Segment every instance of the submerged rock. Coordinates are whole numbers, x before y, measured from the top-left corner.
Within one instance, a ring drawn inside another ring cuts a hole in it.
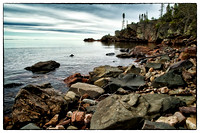
[[[81,83],[79,82],[74,84],[70,87],[69,91],[72,91],[79,95],[84,95],[86,93],[92,98],[98,97],[99,96],[104,93],[104,90],[100,87],[93,85],[85,83]]]
[[[42,74],[47,73],[49,73],[47,72],[53,71],[61,65],[55,61],[49,60],[51,61],[39,62],[35,64],[30,67],[26,67],[25,69],[29,71],[32,71],[34,73],[44,73]]]
[[[141,128],[142,124],[145,118],[146,119],[150,120],[152,119],[159,116],[164,113],[175,110],[178,107],[182,105],[182,102],[177,98],[162,94],[152,94],[142,95],[136,94],[130,93],[132,94],[124,95],[118,95],[114,94],[101,101],[97,104],[97,108],[93,115],[91,122],[90,129],[137,129]]]
[[[16,96],[14,106],[13,104],[13,109],[12,113],[14,125],[14,129],[18,129],[25,125],[24,124],[33,122],[37,124],[44,124],[54,116],[54,115],[59,114],[63,111],[67,110],[67,106],[68,104],[61,94],[57,91],[53,89],[49,83],[48,84],[38,85],[28,85],[25,87],[20,89],[20,90]]]

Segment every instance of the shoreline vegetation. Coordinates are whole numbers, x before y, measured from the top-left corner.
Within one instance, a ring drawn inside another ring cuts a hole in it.
[[[32,130],[57,129],[63,130],[67,129],[72,130],[80,129],[84,130],[89,129],[94,129],[103,130],[110,129],[117,130],[124,129],[128,130],[137,129],[153,129],[157,130],[162,129],[175,129],[179,130],[188,129],[197,129],[197,111],[196,107],[197,87],[197,37],[196,33],[197,25],[197,21],[196,4],[180,4],[174,4],[174,7],[167,6],[167,12],[158,19],[149,20],[146,14],[139,15],[140,22],[136,23],[128,24],[127,27],[119,31],[115,31],[115,36],[106,35],[97,40],[90,38],[84,39],[85,42],[101,41],[106,43],[125,42],[153,42],[158,43],[155,48],[150,48],[146,46],[138,46],[128,49],[120,49],[121,54],[115,55],[119,58],[136,58],[137,65],[121,66],[116,67],[107,65],[96,67],[85,76],[80,73],[76,73],[68,77],[63,80],[70,89],[64,94],[56,90],[48,83],[37,85],[28,85],[20,89],[15,98],[11,117],[4,116],[4,129],[8,130],[17,129]],[[59,70],[60,64],[54,61],[48,61],[46,62],[39,62],[25,69],[33,72],[42,73]],[[114,56],[116,53],[109,53],[105,56]],[[177,48],[176,45],[183,46]]]

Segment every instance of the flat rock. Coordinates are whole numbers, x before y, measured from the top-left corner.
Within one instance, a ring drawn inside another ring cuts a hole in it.
[[[161,115],[163,113],[165,113],[169,111],[172,111],[178,107],[182,105],[181,101],[177,98],[162,94],[152,94],[142,95],[136,94],[130,93],[132,94],[124,95],[118,95],[114,94],[101,101],[97,104],[97,108],[93,115],[91,122],[90,129],[122,129],[137,129],[141,128],[142,123],[145,119],[150,120]]]
[[[41,128],[37,126],[33,123],[30,123],[21,128],[21,130],[41,130]]]
[[[74,126],[68,126],[67,130],[78,130],[78,128]]]
[[[61,93],[52,88],[52,87],[48,82],[47,84],[39,85],[28,85],[20,89],[18,93],[15,98],[15,102],[13,106],[13,110],[12,113],[14,125],[14,129],[18,129],[22,127],[25,123],[29,123],[33,122],[37,124],[44,123],[45,123],[51,119],[51,118],[57,114],[60,114],[62,110],[63,111],[67,110],[68,103],[66,101]]]
[[[122,88],[126,90],[134,90],[134,91],[139,89],[139,87],[145,85],[144,77],[139,75],[133,74],[125,74],[127,75],[122,74],[117,78],[113,78],[111,79],[109,84],[104,88],[105,92],[109,93],[113,93],[117,91],[120,88]]]
[[[123,73],[123,71],[117,67],[110,66],[108,65],[104,65],[106,66],[101,66],[94,68],[95,69],[91,72],[89,72],[90,76],[90,81],[94,82],[95,81],[101,78],[106,77],[114,77],[114,78],[118,77],[119,74]]]
[[[155,70],[159,70],[163,68],[161,67],[164,66],[160,63],[149,63],[151,62],[147,63],[145,67],[149,69],[152,68]]]
[[[39,62],[35,64],[30,67],[26,67],[25,69],[29,71],[32,71],[34,73],[47,73],[51,71],[53,71],[61,65],[55,61],[49,60],[51,61]]]
[[[148,120],[145,120],[144,124],[142,128],[144,130],[164,130],[177,129],[174,127],[169,125],[169,124],[161,122],[152,122]]]
[[[196,107],[179,107],[180,112],[184,114],[196,114],[197,112]]]
[[[92,98],[98,97],[99,96],[104,93],[104,90],[100,87],[93,85],[85,83],[81,83],[79,82],[77,83],[76,83],[72,85],[71,86],[69,90],[70,91],[72,91],[79,95],[84,95],[86,93]]]
[[[152,86],[156,88],[167,86],[168,87],[176,87],[185,86],[186,84],[187,83],[183,80],[182,76],[174,71],[170,71],[158,77],[152,82]]]

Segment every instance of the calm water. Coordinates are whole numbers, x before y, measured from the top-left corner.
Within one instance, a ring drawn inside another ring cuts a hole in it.
[[[64,41],[59,43],[57,42],[51,42],[47,44],[43,41],[36,41],[34,47],[27,47],[24,42],[13,43],[12,46],[12,41],[6,45],[4,41],[4,84],[13,83],[22,83],[23,85],[18,87],[10,88],[4,88],[4,113],[8,115],[11,111],[11,108],[14,101],[15,96],[21,87],[30,84],[34,84],[34,83],[38,84],[48,82],[50,82],[54,88],[59,90],[64,93],[69,89],[66,86],[63,82],[63,79],[75,73],[79,72],[83,74],[88,74],[88,72],[92,71],[94,67],[102,65],[122,66],[126,66],[134,63],[134,59],[120,59],[113,56],[106,56],[106,53],[114,52],[116,54],[120,53],[120,48],[130,48],[136,46],[136,44],[132,43],[127,44],[123,43],[111,44],[107,45],[100,42],[86,43],[82,41],[74,41],[70,42]],[[46,61],[48,60],[54,60],[60,63],[60,67],[54,71],[47,74],[34,74],[24,69],[25,67],[30,66],[40,61]],[[70,54],[74,54],[74,57],[69,57]],[[14,46],[16,48],[10,48]]]

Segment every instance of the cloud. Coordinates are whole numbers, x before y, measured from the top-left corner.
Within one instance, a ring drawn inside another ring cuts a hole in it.
[[[4,4],[4,35],[8,40],[16,37],[17,35],[20,38],[26,38],[26,36],[31,36],[34,38],[40,37],[46,34],[50,35],[53,37],[58,37],[60,36],[65,37],[66,35],[70,38],[76,38],[84,37],[82,38],[92,37],[96,37],[100,38],[104,35],[109,33],[113,34],[115,30],[121,29],[122,13],[126,13],[126,19],[129,23],[133,21],[137,23],[139,14],[145,13],[148,9],[149,19],[153,16],[158,19],[160,4]]]

